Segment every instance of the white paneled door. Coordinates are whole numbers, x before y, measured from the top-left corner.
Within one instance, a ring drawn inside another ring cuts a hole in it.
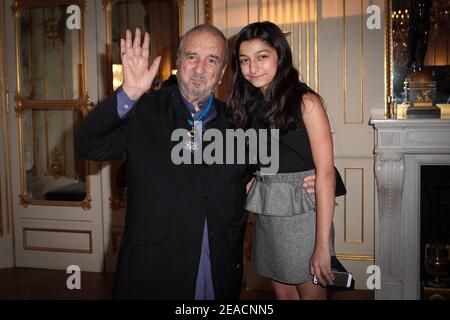
[[[5,114],[9,129],[9,152],[11,159],[11,197],[13,216],[11,223],[14,233],[15,266],[66,270],[71,265],[79,266],[82,271],[104,271],[104,253],[101,185],[99,164],[85,161],[74,151],[74,137],[92,103],[97,101],[98,90],[96,20],[99,1],[8,1],[4,1],[7,79],[11,109]]]

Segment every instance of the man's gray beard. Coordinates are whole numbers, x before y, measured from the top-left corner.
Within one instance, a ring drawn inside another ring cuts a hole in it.
[[[205,99],[207,99],[212,91],[193,92],[190,90],[185,86],[180,84],[179,86],[182,94],[185,98],[190,97],[198,98],[205,97]]]

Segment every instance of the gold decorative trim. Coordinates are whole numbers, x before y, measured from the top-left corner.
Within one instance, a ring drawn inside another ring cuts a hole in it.
[[[213,17],[212,12],[213,0],[204,0],[204,18],[205,24],[213,24]],[[250,0],[246,0],[248,5],[248,1]]]
[[[22,8],[45,7],[50,6],[73,5],[78,5],[83,12],[85,12],[86,6],[86,0],[38,0],[40,1],[32,0],[15,0],[12,5],[11,8],[13,15],[17,15]]]
[[[20,205],[21,205],[26,208],[27,208],[30,203],[31,205],[31,201],[26,194],[22,192],[23,193],[19,194],[19,201]]]
[[[387,117],[389,115],[388,102],[391,98],[393,94],[393,86],[391,78],[392,68],[393,63],[392,58],[393,54],[392,39],[392,4],[391,0],[385,0],[385,30],[384,37],[385,41],[384,50],[384,56],[385,66],[384,64],[385,80],[386,85],[385,88],[385,101],[384,112]]]
[[[194,22],[195,26],[198,26],[200,23],[200,5],[199,0],[195,0],[194,3]]]
[[[91,202],[92,204],[92,199],[90,196],[90,189],[88,192],[89,175],[86,178],[86,197],[83,201],[79,202],[73,201],[66,201],[44,200],[35,200],[29,199],[28,195],[24,191],[18,196],[20,205],[26,208],[30,205],[49,206],[72,207],[79,207],[85,210],[90,210],[92,207]],[[88,163],[87,159],[84,163]],[[89,170],[88,166],[87,167]]]
[[[81,253],[93,254],[92,235],[92,231],[88,230],[80,230],[58,229],[34,228],[22,228],[23,244],[23,250],[41,251],[52,252],[58,252]],[[89,237],[89,249],[85,250],[81,249],[75,249],[57,248],[43,247],[29,246],[27,239],[27,235],[26,235],[28,231],[43,232],[66,233],[72,233],[87,234]]]
[[[32,146],[33,164],[32,163],[31,171],[35,177],[37,174],[37,167],[36,163],[37,155],[37,145],[36,147],[37,142],[32,138],[35,137],[37,135],[36,131],[35,116],[34,118],[32,111],[31,114],[31,134]]]
[[[347,240],[347,196],[344,197],[344,243],[357,244],[362,244],[364,241],[364,186],[364,168],[355,167],[353,168],[345,168],[344,171],[344,181],[346,185],[347,183],[347,171],[352,170],[356,170],[361,171],[361,192],[362,194],[361,199],[361,228],[360,233],[361,231],[361,240]]]
[[[32,217],[23,217],[19,218],[22,220],[37,221],[42,221],[49,222],[47,221],[67,222],[68,220],[63,218],[59,219],[51,218],[44,217],[46,218]],[[92,219],[88,219],[84,220],[80,219],[76,219],[74,220],[70,219],[70,222],[90,223],[92,222]]]
[[[104,11],[107,11],[108,7],[109,6],[111,1],[109,0],[102,0],[102,6]]]
[[[319,90],[319,78],[318,71],[319,73],[318,52],[318,41],[319,43],[318,34],[318,9],[319,11],[318,4],[318,0],[315,0],[314,3],[314,55],[314,70],[315,86],[314,88],[317,93]]]
[[[361,3],[360,26],[360,33],[361,39],[360,37],[361,53],[361,63],[360,67],[361,73],[361,99],[360,108],[361,116],[361,120],[359,124],[363,124],[364,120],[365,98],[365,49],[364,51],[365,41],[364,33],[365,27],[365,14],[363,2],[362,0]]]
[[[344,96],[344,124],[364,124],[364,76],[365,78],[364,69],[365,65],[364,56],[364,19],[365,15],[364,10],[363,3],[361,0],[360,26],[360,43],[361,49],[360,53],[361,55],[361,59],[360,68],[361,72],[360,76],[361,76],[360,88],[361,92],[360,109],[361,120],[355,121],[348,120],[348,99],[347,76],[347,51],[346,16],[346,0],[343,0],[343,35],[344,39],[343,50],[343,70]]]
[[[179,19],[179,36],[180,38],[183,36],[184,32],[184,9],[185,5],[184,0],[178,0]]]
[[[268,0],[261,0],[260,3],[260,21],[263,21],[268,20],[268,9],[266,4],[264,2]]]
[[[261,22],[262,18],[262,11],[263,7],[262,0],[258,0],[258,22]]]
[[[294,4],[293,0],[290,0],[289,16],[290,24],[290,40],[293,53],[294,55]]]
[[[306,19],[307,17],[306,24],[306,74],[307,74],[306,78],[306,82],[309,87],[310,85],[310,5],[309,0],[306,0]]]
[[[8,236],[11,232],[12,210],[11,192],[12,188],[11,183],[10,148],[9,129],[8,131],[9,125],[8,117],[10,110],[10,106],[9,93],[6,81],[6,60],[7,58],[6,53],[5,32],[6,28],[5,17],[5,8],[2,4],[0,7],[0,23],[1,21],[0,30],[0,97],[2,106],[2,110],[0,110],[0,119],[2,123],[3,132],[2,136],[3,142],[3,167],[5,175],[5,199],[4,201],[6,210],[5,214],[6,218],[6,233]],[[4,229],[2,213],[0,208],[0,228],[1,236],[5,235]]]
[[[250,5],[249,0],[247,0],[247,24],[250,24]]]
[[[228,37],[228,0],[225,0],[225,35],[227,39]]]
[[[360,261],[368,261],[373,262],[374,260],[374,256],[370,255],[363,255],[345,254],[337,254],[336,257],[341,260]]]
[[[112,65],[111,38],[111,14],[112,6],[117,0],[103,0],[103,8],[105,12],[106,36],[106,85],[106,94],[110,96],[113,92],[113,88],[112,86],[113,80],[113,75],[112,71],[110,67],[108,67]]]
[[[110,203],[110,208],[116,211],[120,210],[120,209],[125,207],[125,205],[124,201],[122,201],[115,196],[111,196],[109,199]],[[112,172],[112,168],[113,166],[111,164],[111,174]]]
[[[16,84],[17,92],[21,92],[21,87],[20,72],[20,58],[21,50],[19,38],[20,32],[20,25],[19,21],[20,17],[19,16],[20,10],[18,10],[18,4],[16,0],[15,4],[16,6],[13,11],[15,24],[15,38],[16,60],[15,58],[16,64],[16,73],[17,71]]]
[[[303,77],[303,67],[302,62],[303,52],[302,42],[303,30],[302,25],[303,21],[302,0],[298,0],[297,5],[299,22],[298,25],[298,68],[300,75],[300,77]]]
[[[6,130],[5,126],[6,124],[6,119],[8,111],[8,94],[6,90],[5,71],[6,59],[5,48],[4,33],[5,27],[4,10],[4,6],[0,5],[0,65],[0,106],[1,104],[0,112],[0,116],[1,126],[3,129],[2,140],[3,138],[3,147],[5,150],[7,147],[5,138]],[[4,236],[3,212],[2,193],[2,181],[0,176],[0,239]],[[5,165],[4,170],[6,176],[9,170],[8,171]],[[2,148],[2,152],[6,157],[6,150],[4,152]],[[4,164],[7,162],[5,160]],[[5,190],[6,193],[6,187]]]
[[[343,92],[344,104],[344,122],[346,125],[347,121],[347,98],[348,94],[347,87],[347,49],[346,44],[347,46],[346,40],[347,42],[346,27],[346,0],[343,0],[343,14],[342,18],[343,24],[343,50],[342,54],[343,58],[343,86],[344,94]]]
[[[0,9],[1,16],[0,23],[1,21],[0,30],[1,37],[0,52],[1,57],[0,70],[0,78],[2,82],[1,99],[6,99],[6,111],[1,118],[3,119],[3,144],[4,148],[3,153],[3,162],[5,177],[5,204],[6,212],[4,213],[6,217],[6,235],[12,234],[14,229],[13,211],[11,167],[11,155],[10,124],[9,116],[10,112],[10,100],[9,89],[6,77],[7,54],[6,53],[6,10],[6,6],[2,5]],[[13,264],[15,264],[16,258],[15,252],[13,250]],[[15,242],[14,236],[12,239],[13,246]],[[4,91],[6,95],[3,95]]]
[[[43,68],[44,70],[48,70],[48,59],[47,61],[48,54],[48,50],[47,43],[45,40],[45,38],[42,38],[43,50],[44,51],[42,57]],[[47,72],[44,72],[44,96],[46,101],[48,98],[48,87],[49,87],[48,83],[48,79]],[[46,21],[47,20],[46,13],[45,9],[42,9],[43,13],[44,21]]]
[[[32,56],[34,56],[33,54],[29,54],[28,57],[29,75],[33,75],[34,69],[34,59],[37,58]],[[30,96],[33,96],[36,89],[36,85],[33,77],[31,76],[30,76],[29,80],[30,92],[29,90]],[[27,52],[32,52],[32,39],[31,35],[26,39],[28,40],[26,44],[27,46]]]
[[[279,20],[278,13],[279,5],[278,0],[273,0],[274,2],[274,22],[275,24],[279,24]],[[280,28],[283,30],[283,27]]]
[[[3,212],[2,195],[2,191],[1,193],[2,187],[1,189],[2,185],[0,180],[0,237],[1,239],[4,235],[3,228]]]
[[[83,117],[87,117],[90,110],[95,104],[90,101],[87,91],[85,91],[79,99],[73,100],[30,100],[22,96],[18,93],[16,94],[15,99],[16,106],[15,107],[15,111],[18,116],[21,113],[26,109],[76,109],[82,113]]]
[[[2,92],[5,92],[6,100],[5,105],[6,103],[6,114],[9,114],[10,110],[9,94],[9,91],[7,90],[2,89]],[[7,86],[3,87],[4,88]]]
[[[450,117],[450,104],[437,104],[437,105],[441,110],[441,117],[444,116],[448,117],[449,115]]]

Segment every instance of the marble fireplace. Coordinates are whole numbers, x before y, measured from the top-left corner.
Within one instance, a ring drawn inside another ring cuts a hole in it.
[[[381,288],[375,291],[375,299],[402,299],[413,300],[421,298],[420,252],[420,180],[421,166],[430,165],[450,165],[450,118],[442,119],[388,119],[373,116],[369,123],[375,128],[375,172],[377,187],[378,210],[375,226],[375,264],[379,266],[381,271]]]

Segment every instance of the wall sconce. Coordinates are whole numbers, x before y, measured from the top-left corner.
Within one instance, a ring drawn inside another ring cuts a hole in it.
[[[171,71],[171,75],[176,75],[177,73],[177,69],[172,69]]]

